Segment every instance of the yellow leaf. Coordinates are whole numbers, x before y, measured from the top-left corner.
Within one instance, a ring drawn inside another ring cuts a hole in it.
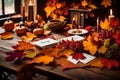
[[[109,6],[111,6],[112,1],[110,0],[103,0],[101,4],[103,6],[106,8]]]
[[[60,16],[60,20],[65,20],[66,18],[64,16]]]
[[[97,50],[97,46],[92,43],[92,36],[89,35],[87,39],[87,41],[83,41],[84,50],[88,50],[90,53],[90,54],[94,55],[95,54]]]
[[[33,50],[27,50],[29,51],[24,51],[25,57],[29,58],[33,58],[38,54]]]
[[[61,3],[57,3],[56,6],[58,9],[61,8]]]
[[[44,7],[46,8],[44,9],[46,13],[46,14],[48,18],[51,14],[56,8],[55,6],[46,6],[48,7]]]
[[[98,53],[100,53],[105,54],[107,50],[107,47],[103,46],[102,46],[98,49]]]
[[[88,4],[89,3],[85,0],[83,0],[81,3],[83,7],[87,6]]]
[[[70,57],[69,56],[74,52],[70,49],[64,49],[60,51],[59,51],[57,56],[56,57],[58,58],[62,56]]]
[[[32,33],[28,32],[27,31],[26,36],[22,36],[22,39],[28,41],[30,41],[34,39],[35,37],[36,39],[36,35]]]
[[[93,9],[96,9],[97,8],[96,5],[92,4],[87,5]]]
[[[100,23],[100,27],[103,29],[110,29],[110,24],[107,18],[105,18],[104,23],[101,19]]]
[[[42,63],[43,61],[44,65],[51,63],[49,62],[53,62],[54,58],[55,57],[51,57],[47,55],[43,55],[45,56],[40,56],[33,59],[32,63]]]
[[[102,58],[97,58],[95,59],[88,64],[93,67],[97,67],[101,69],[105,66],[101,63],[100,59]]]
[[[5,39],[4,40],[13,38],[13,33],[11,32],[5,32],[1,34],[1,39]]]
[[[53,19],[57,19],[57,14],[52,13],[54,14],[51,15]]]

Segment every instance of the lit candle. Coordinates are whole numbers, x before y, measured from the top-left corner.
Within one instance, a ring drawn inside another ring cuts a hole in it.
[[[109,20],[110,24],[113,22],[114,18],[113,12],[111,8],[110,11]]]
[[[97,34],[99,31],[99,17],[97,17]]]
[[[30,2],[28,6],[28,21],[33,21],[34,20],[34,16],[33,13],[34,15],[33,10],[33,5],[31,1],[31,0],[30,1]]]
[[[74,29],[76,26],[75,17],[73,17],[72,22],[72,28]]]
[[[81,28],[83,28],[84,24],[84,15],[85,14],[81,13]]]

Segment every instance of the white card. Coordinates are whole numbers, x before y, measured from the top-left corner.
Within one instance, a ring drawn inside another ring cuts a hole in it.
[[[79,60],[73,59],[72,56],[70,56],[66,59],[69,61],[75,64],[76,64],[80,61]]]
[[[83,53],[83,55],[87,58],[83,59],[79,59],[79,61],[85,64],[91,61],[96,58],[96,57],[86,53]]]

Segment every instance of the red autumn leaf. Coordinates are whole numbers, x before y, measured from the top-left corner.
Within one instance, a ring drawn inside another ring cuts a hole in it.
[[[113,67],[117,67],[118,69],[119,65],[119,61],[118,61],[114,59],[108,59],[104,58],[100,60],[102,64],[106,67],[107,67],[108,71],[109,70]]]
[[[14,48],[12,49],[18,50],[18,46],[16,45],[11,47]]]
[[[82,54],[84,53],[74,53],[72,56],[72,58],[77,60],[80,59],[85,59],[86,57]]]
[[[68,61],[67,58],[63,57],[61,57],[61,58],[57,60],[57,64],[60,64],[62,66],[62,70],[64,70],[70,68],[75,68],[79,67],[79,66]]]
[[[17,57],[19,59],[23,57],[24,54],[23,51],[16,50],[12,52],[6,52],[7,56],[8,55],[5,60],[7,61],[11,61],[16,59]]]
[[[115,18],[113,22],[112,20],[111,26],[116,27],[114,26],[118,26],[119,22],[119,19],[117,17],[116,20]]]
[[[87,26],[85,29],[89,32],[91,31],[92,27],[91,26]]]

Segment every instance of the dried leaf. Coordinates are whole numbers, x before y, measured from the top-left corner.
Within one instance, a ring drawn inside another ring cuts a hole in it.
[[[105,66],[101,63],[100,59],[102,58],[97,58],[95,59],[89,63],[88,64],[93,67],[97,67],[101,69]]]
[[[13,33],[11,32],[5,32],[1,34],[1,39],[4,39],[5,40],[13,38]]]
[[[84,53],[74,53],[72,56],[72,58],[77,60],[80,59],[85,59],[86,57],[82,54]]]
[[[44,7],[46,8],[44,9],[46,13],[46,14],[48,18],[51,14],[56,8],[55,6],[46,6],[48,7]]]
[[[22,39],[28,41],[30,41],[34,39],[35,37],[36,39],[36,35],[32,33],[28,32],[27,31],[26,36],[22,36]]]
[[[55,57],[51,57],[47,55],[43,55],[45,56],[39,56],[33,59],[31,63],[44,63],[44,65],[49,64],[51,62],[53,62],[54,58]]]
[[[96,5],[92,4],[87,5],[93,9],[96,9],[97,8]]]
[[[103,0],[101,4],[103,6],[106,8],[109,6],[111,6],[112,1],[110,0]]]
[[[25,57],[29,58],[33,58],[38,54],[33,50],[27,50],[29,51],[24,51]]]
[[[89,35],[87,39],[87,41],[83,41],[84,50],[89,50],[90,54],[94,55],[95,54],[97,50],[97,46],[92,43],[92,36]]]
[[[62,56],[69,57],[72,53],[73,55],[73,51],[70,49],[61,49],[63,50],[59,51],[57,56],[56,57],[58,58]]]
[[[104,22],[102,21],[100,21],[100,27],[103,29],[110,29],[110,24],[107,18],[105,18]]]
[[[107,47],[103,46],[102,46],[98,49],[98,53],[100,53],[105,54],[107,50]]]
[[[51,48],[46,48],[48,49],[44,49],[39,53],[43,54],[53,57],[57,56],[57,55],[60,50],[61,49]]]
[[[79,66],[68,61],[65,57],[61,57],[61,58],[57,60],[57,64],[60,64],[62,66],[62,70],[64,70],[70,68],[75,68],[79,67]]]
[[[84,1],[81,1],[82,6],[84,7],[88,5],[88,2],[86,0],[82,0]]]
[[[17,57],[19,59],[23,57],[24,53],[23,55],[23,51],[16,50],[12,52],[6,52],[7,56],[8,55],[5,60],[7,61],[11,61],[16,59]]]
[[[114,59],[108,59],[104,58],[100,60],[102,64],[106,67],[107,67],[108,71],[109,70],[113,67],[117,67],[118,69],[119,65],[119,61]]]
[[[18,45],[18,50],[31,50],[35,48],[34,45],[33,45],[29,42],[22,41],[18,41],[17,47]]]

